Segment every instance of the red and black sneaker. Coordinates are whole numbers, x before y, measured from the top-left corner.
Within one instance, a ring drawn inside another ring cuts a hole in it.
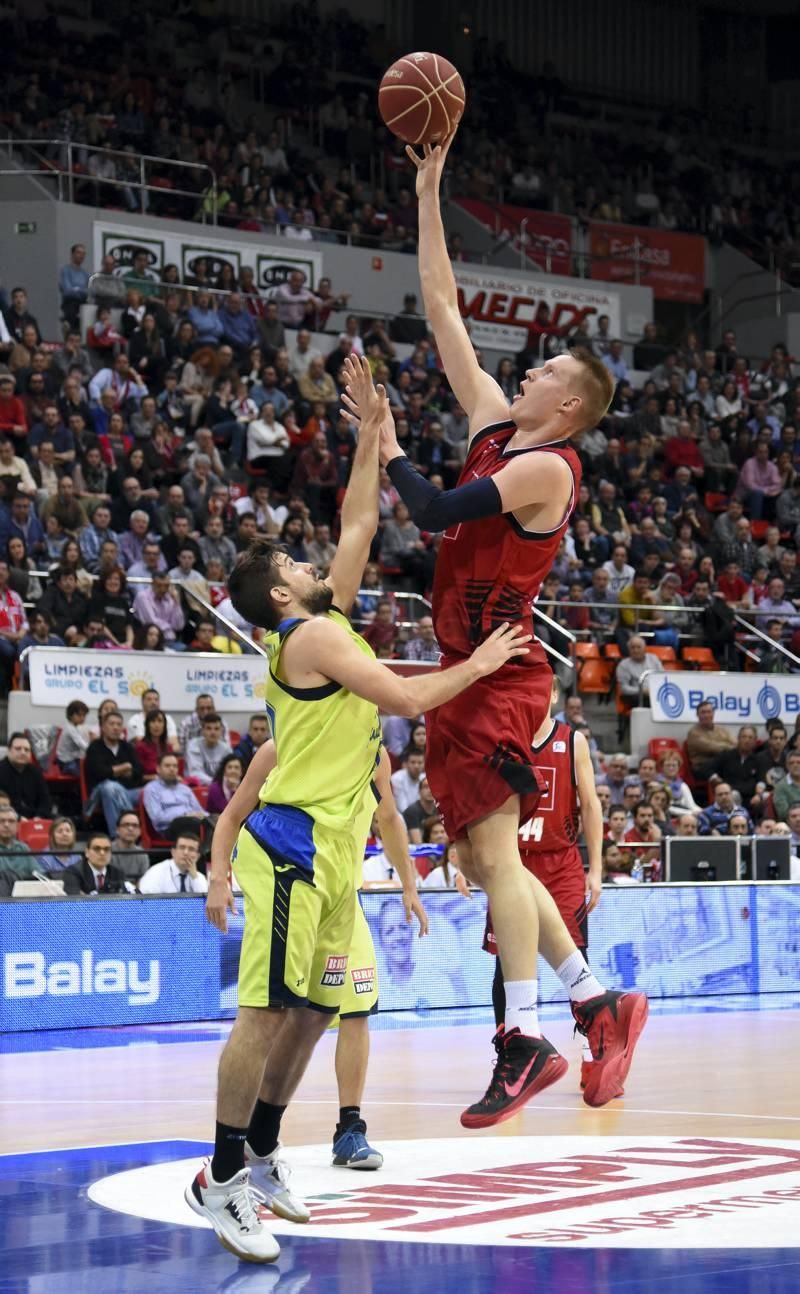
[[[516,1028],[506,1032],[499,1029],[493,1041],[498,1055],[490,1084],[483,1098],[463,1112],[460,1121],[463,1127],[471,1129],[490,1127],[511,1117],[536,1094],[562,1077],[568,1069],[568,1063],[546,1039],[527,1037]]]
[[[581,1060],[581,1071],[580,1086],[582,1093],[586,1088],[595,1064],[593,1061]],[[618,1091],[614,1094],[616,1098],[624,1096],[624,1088],[620,1087]]]
[[[608,991],[602,995],[584,1002],[570,1004],[578,1031],[586,1037],[592,1052],[593,1062],[587,1074],[583,1098],[586,1104],[595,1107],[601,1106],[620,1094],[632,1062],[634,1049],[648,1018],[648,1002],[645,993]]]

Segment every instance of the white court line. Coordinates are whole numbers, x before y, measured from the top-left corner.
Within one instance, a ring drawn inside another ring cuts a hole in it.
[[[677,1116],[772,1121],[800,1122],[800,1117],[780,1114],[758,1114],[730,1112],[640,1108],[610,1104],[604,1107],[593,1107],[593,1113],[634,1114],[666,1116]],[[100,1099],[90,1101],[93,1108],[100,1105],[131,1107],[145,1105],[165,1106],[210,1105],[214,1101],[210,1098],[130,1099]],[[463,1102],[397,1101],[367,1101],[368,1108],[396,1107],[426,1109],[432,1108],[463,1109]],[[583,1103],[567,1106],[540,1105],[525,1107],[525,1113],[548,1112],[573,1112],[584,1109]],[[42,1106],[43,1099],[26,1099],[0,1098],[0,1106]],[[48,1106],[86,1106],[86,1099],[58,1099],[46,1098],[44,1104]],[[291,1105],[312,1105],[335,1106],[335,1098],[324,1099],[300,1098],[292,1101]],[[155,1140],[172,1140],[176,1138],[159,1138]],[[112,1144],[138,1144],[132,1142]]]

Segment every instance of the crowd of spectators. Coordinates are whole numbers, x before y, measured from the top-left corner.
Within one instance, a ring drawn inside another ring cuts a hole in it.
[[[212,612],[232,614],[225,583],[238,554],[258,532],[273,535],[296,557],[326,571],[336,551],[340,505],[357,442],[341,410],[344,358],[363,353],[388,394],[399,440],[418,469],[443,488],[454,485],[465,457],[468,428],[413,295],[391,321],[347,313],[353,286],[323,279],[311,290],[299,269],[271,290],[260,290],[250,267],[214,273],[213,258],[198,256],[185,283],[173,264],[154,274],[144,250],[123,268],[110,257],[97,266],[77,243],[59,277],[64,336],[45,338],[23,285],[4,287],[0,299],[0,691],[9,689],[26,646],[233,652],[243,650]],[[590,346],[613,373],[617,389],[609,415],[578,442],[584,477],[570,526],[541,598],[554,623],[536,627],[547,644],[568,655],[568,632],[608,653],[623,707],[647,695],[647,676],[664,668],[659,651],[702,642],[722,668],[742,668],[746,649],[764,672],[789,672],[800,641],[798,374],[793,358],[778,344],[767,358],[743,355],[731,329],[713,350],[691,332],[672,345],[653,321],[627,352],[603,316],[567,341]],[[80,79],[63,62],[57,24],[35,24],[37,58],[13,68],[4,90],[18,134],[53,136],[85,150],[79,198],[180,215],[210,214],[207,182],[194,198],[141,196],[134,184],[104,194],[100,179],[124,179],[129,161],[91,151],[96,146],[201,162],[215,173],[221,223],[298,239],[376,241],[388,249],[415,251],[416,207],[402,147],[383,134],[367,91],[309,75],[311,11],[295,6],[267,68],[265,97],[283,116],[272,121],[249,111],[243,80],[199,60],[178,74],[135,57],[156,11],[145,3],[134,18],[111,74]],[[514,126],[515,93],[527,89],[539,116],[570,107],[569,93],[552,67],[528,87],[503,52],[477,50],[470,110],[451,157],[450,193],[476,197],[498,196],[576,216],[694,228],[792,245],[797,215],[791,194],[755,163],[744,164],[682,118],[666,119],[644,152],[568,130],[557,161],[546,143],[522,144]],[[156,701],[130,720],[110,709],[89,741],[84,721],[65,725],[56,758],[67,775],[83,765],[93,813],[117,847],[141,800],[156,832],[181,819],[197,830],[228,801],[266,724],[234,749],[209,697],[180,731]],[[380,525],[354,614],[379,657],[433,662],[439,657],[432,620],[424,614],[410,628],[398,592],[430,593],[440,537],[419,531],[384,473],[380,484]],[[609,839],[613,848],[631,830],[651,844],[700,810],[675,768],[637,770],[639,787],[594,748],[602,799],[608,786]],[[398,744],[389,719],[386,738],[397,763],[396,789],[415,844],[435,844],[449,884],[451,871],[424,776],[424,745],[408,731]],[[343,13],[327,21],[326,46],[367,79],[390,60],[384,32],[365,30]],[[726,764],[703,813],[742,811],[763,831],[797,779],[746,796]],[[523,350],[491,365],[509,400],[526,369],[566,347],[542,305]],[[53,813],[17,733],[0,778],[20,819]],[[318,111],[321,150],[312,148],[293,107],[301,84],[304,103]],[[92,270],[103,274],[89,323],[83,318]],[[368,160],[380,149],[385,189],[370,184]],[[64,824],[51,842],[53,858],[71,856]],[[736,612],[743,612],[767,639],[742,638]],[[173,25],[176,50],[189,15],[180,8],[163,21]],[[101,67],[101,48],[93,40],[85,63]],[[332,174],[328,162],[339,154],[349,162]],[[625,809],[622,836],[610,816]]]
[[[4,45],[18,52],[7,69],[0,105],[18,137],[60,140],[47,150],[52,162],[64,164],[67,141],[80,172],[72,196],[87,203],[198,218],[216,209],[220,224],[304,240],[314,226],[318,238],[413,252],[416,239],[416,212],[401,142],[385,131],[376,111],[375,85],[395,54],[383,25],[360,23],[343,8],[323,18],[313,3],[293,5],[264,28],[179,6],[167,14],[150,0],[127,12],[122,43],[112,27],[66,36],[59,14],[20,14]],[[591,218],[695,231],[737,243],[757,258],[772,255],[790,277],[800,274],[800,207],[793,169],[771,165],[752,111],[717,107],[713,120],[694,110],[665,112],[644,128],[637,117],[629,126],[600,116],[566,85],[550,62],[535,76],[521,73],[505,48],[477,37],[468,78],[469,109],[453,150],[449,187],[450,195],[505,200],[574,216],[580,224]],[[150,193],[137,189],[140,153],[166,160],[149,168]],[[468,255],[456,237],[453,253]],[[559,114],[556,130],[547,127],[553,113]],[[179,169],[177,161],[206,169]]]
[[[135,265],[113,280],[127,297],[110,351],[71,327],[66,297],[63,342],[45,343],[23,287],[13,287],[2,312],[8,341],[0,346],[0,663],[6,688],[20,649],[35,642],[113,648],[242,650],[213,619],[213,607],[227,603],[225,582],[237,555],[260,530],[281,539],[293,556],[326,571],[336,551],[339,511],[355,448],[355,434],[341,413],[345,356],[363,353],[386,388],[400,443],[421,472],[445,489],[455,484],[466,452],[468,421],[450,389],[415,296],[389,321],[349,315],[342,333],[314,332],[347,297],[324,279],[312,293],[298,270],[279,288],[262,295],[245,268],[226,296],[182,293]],[[525,349],[498,361],[495,374],[510,396],[528,368],[571,344],[589,345],[613,372],[617,387],[609,414],[578,441],[584,476],[570,527],[542,593],[556,623],[540,631],[562,652],[570,646],[559,628],[629,656],[619,678],[627,701],[635,697],[644,669],[658,668],[640,646],[678,649],[691,638],[708,646],[724,668],[743,666],[733,615],[746,612],[763,634],[752,657],[769,673],[794,669],[782,647],[800,642],[798,379],[793,359],[780,344],[762,361],[741,355],[732,329],[710,350],[693,333],[671,347],[651,322],[627,357],[602,315],[591,330],[562,338],[549,331],[545,307],[531,327]],[[437,649],[429,620],[410,631],[396,592],[429,593],[441,537],[420,532],[387,477],[381,474],[380,521],[356,614],[378,656],[434,660]],[[70,266],[85,273],[85,247],[74,246]]]
[[[17,880],[44,879],[63,881],[66,893],[177,893],[205,892],[205,863],[211,828],[238,786],[251,759],[269,735],[265,715],[252,715],[246,734],[233,733],[215,710],[210,694],[198,695],[194,710],[179,722],[162,709],[160,693],[151,687],[142,694],[140,711],[123,715],[111,699],[102,702],[92,723],[85,702],[71,701],[57,730],[37,729],[37,752],[30,732],[11,733],[7,754],[0,762],[0,894],[8,894]],[[86,869],[93,866],[92,853],[104,853],[106,839],[112,846],[102,884]],[[47,833],[46,845],[36,839],[43,828]],[[156,862],[168,850],[172,858]],[[144,827],[147,849],[141,846]]]

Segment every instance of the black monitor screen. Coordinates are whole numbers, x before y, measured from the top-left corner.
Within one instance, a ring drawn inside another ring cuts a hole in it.
[[[668,838],[666,880],[674,882],[733,881],[738,880],[738,843],[736,839],[709,837]]]
[[[742,850],[742,856],[745,863],[744,874],[747,878],[759,881],[774,880],[789,881],[791,872],[791,841],[788,835],[752,837],[752,846],[748,841],[748,850]]]

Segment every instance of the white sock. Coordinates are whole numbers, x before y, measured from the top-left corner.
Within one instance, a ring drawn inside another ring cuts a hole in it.
[[[605,991],[589,967],[582,953],[576,949],[556,970],[557,976],[568,993],[570,1000],[574,1002],[582,1002],[595,997],[601,996]]]
[[[532,1037],[541,1037],[538,1020],[537,989],[537,979],[526,981],[505,981],[506,1006],[505,1017],[505,1033],[517,1027],[522,1034]]]
[[[582,1061],[587,1062],[593,1062],[594,1058],[587,1039],[583,1037],[582,1046]]]

